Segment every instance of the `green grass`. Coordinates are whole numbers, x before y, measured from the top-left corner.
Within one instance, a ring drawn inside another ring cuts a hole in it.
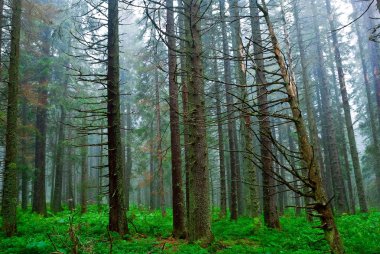
[[[71,253],[71,249],[74,245],[73,237],[70,237],[69,231],[74,232],[78,247],[79,253],[109,253],[112,240],[112,253],[118,254],[127,253],[186,253],[190,254],[205,253],[223,253],[227,254],[254,253],[263,253],[267,254],[274,253],[328,253],[328,247],[319,229],[313,229],[319,222],[310,224],[303,218],[296,218],[289,210],[281,219],[282,231],[266,229],[260,219],[241,218],[236,222],[231,222],[227,219],[218,219],[216,210],[213,215],[212,229],[215,238],[212,244],[205,249],[197,244],[190,244],[183,240],[176,240],[170,237],[171,233],[171,214],[169,210],[167,217],[162,218],[159,211],[152,212],[145,210],[134,208],[128,214],[130,222],[130,234],[122,238],[116,234],[107,231],[107,210],[105,206],[101,212],[95,206],[90,208],[88,213],[84,215],[67,211],[55,215],[51,214],[46,219],[30,212],[19,212],[18,219],[18,235],[11,238],[5,238],[2,232],[0,236],[0,253],[7,253],[44,254],[59,251],[63,253]],[[355,254],[364,253],[380,253],[380,213],[372,211],[370,214],[344,215],[337,218],[338,226],[342,236],[347,252]]]

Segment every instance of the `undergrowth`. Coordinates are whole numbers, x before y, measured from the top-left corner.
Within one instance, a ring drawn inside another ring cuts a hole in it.
[[[241,218],[236,222],[218,218],[218,211],[214,211],[212,229],[215,239],[209,247],[203,248],[195,242],[191,244],[183,240],[178,240],[171,238],[171,214],[169,210],[167,217],[162,218],[159,211],[152,212],[144,209],[133,207],[128,214],[130,234],[122,237],[112,232],[107,231],[107,207],[99,209],[93,205],[87,214],[81,215],[77,212],[64,211],[56,215],[51,214],[46,218],[39,216],[28,211],[18,213],[18,235],[8,239],[0,232],[0,253],[42,254],[51,253],[90,253],[99,254],[112,253],[116,254],[131,253],[186,253],[190,254],[203,253],[263,253],[267,254],[274,253],[328,253],[328,247],[319,229],[312,228],[319,223],[308,223],[304,217],[296,218],[290,210],[281,218],[282,229],[278,231],[269,229],[263,226],[262,219]],[[380,253],[380,212],[373,211],[367,214],[343,215],[337,218],[338,227],[341,233],[347,253],[357,254],[361,253],[370,254]]]

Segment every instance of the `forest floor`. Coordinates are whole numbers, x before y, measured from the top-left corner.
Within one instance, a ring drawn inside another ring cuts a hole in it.
[[[281,218],[282,230],[278,231],[265,228],[260,219],[241,218],[236,222],[218,218],[218,211],[214,211],[212,229],[215,239],[211,246],[204,248],[197,244],[189,244],[183,240],[176,240],[171,237],[171,215],[169,210],[166,217],[162,218],[159,211],[153,212],[142,209],[132,208],[128,215],[130,222],[130,234],[121,239],[118,235],[107,231],[107,207],[103,207],[100,212],[96,206],[92,206],[86,214],[82,215],[66,211],[43,218],[28,211],[19,213],[18,220],[18,236],[6,238],[0,233],[0,253],[21,253],[30,254],[39,253],[43,254],[52,253],[74,253],[71,249],[76,248],[78,253],[110,253],[110,248],[114,254],[131,253],[228,253],[232,254],[251,253],[328,253],[328,248],[319,229],[313,228],[319,222],[308,223],[303,217],[298,218],[293,215],[291,210],[287,211]],[[380,212],[371,211],[369,214],[343,215],[337,218],[338,226],[348,253],[358,253],[373,254],[380,253]]]

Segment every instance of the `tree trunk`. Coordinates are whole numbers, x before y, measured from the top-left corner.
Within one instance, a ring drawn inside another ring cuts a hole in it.
[[[3,37],[4,15],[4,0],[0,0],[0,48],[3,48]],[[0,52],[0,77],[2,77],[2,71],[3,63],[2,52]],[[1,82],[2,82],[1,78],[0,81]]]
[[[6,141],[6,146],[4,172],[4,177],[2,199],[2,205],[1,209],[3,220],[3,229],[7,237],[13,236],[17,231],[17,190],[17,171],[18,167],[16,162],[17,158],[17,128],[18,106],[19,75],[20,43],[21,13],[21,0],[13,0],[12,5],[11,32],[11,47],[10,51],[9,76],[7,100],[7,108]]]
[[[103,129],[100,129],[100,141],[99,152],[98,157],[99,155],[98,162],[97,181],[97,201],[98,211],[101,211],[101,207],[103,198],[103,167],[104,169],[103,160],[103,148],[104,150],[103,141]]]
[[[22,134],[21,147],[20,152],[21,150],[21,159],[22,169],[21,176],[22,180],[21,187],[21,204],[22,210],[26,210],[28,205],[29,195],[30,169],[31,171],[29,163],[27,159],[28,147],[28,142],[27,138],[29,138],[28,134],[25,130]],[[24,128],[27,126],[28,122],[28,109],[27,100],[25,96],[26,95],[22,96],[21,111],[21,123]]]
[[[154,148],[153,141],[154,143],[153,132],[154,134],[153,120],[150,127],[150,155],[149,170],[150,180],[149,184],[150,192],[150,206],[149,206],[151,210],[155,210],[157,208],[156,203],[156,195],[157,195],[155,174],[154,169]]]
[[[179,121],[178,88],[176,78],[176,65],[177,59],[175,51],[176,49],[174,20],[173,0],[166,0],[167,18],[167,25],[166,29],[168,36],[168,57],[169,79],[169,95],[170,117],[171,144],[172,176],[172,202],[173,208],[173,236],[179,238],[186,238],[185,219],[185,206],[182,185],[181,162],[181,155],[180,134]]]
[[[236,70],[238,85],[240,87],[239,106],[240,114],[241,144],[243,148],[242,167],[243,175],[249,174],[251,177],[255,171],[255,166],[253,162],[253,137],[251,129],[251,108],[250,108],[247,88],[246,69],[244,55],[244,47],[242,42],[241,33],[240,14],[237,0],[229,0],[230,10],[230,14],[233,20],[231,23],[232,31],[232,37],[233,55],[236,60],[237,58]],[[239,215],[243,215],[246,208],[244,203],[242,182],[240,170],[238,168],[237,173],[238,203],[238,211]],[[256,183],[252,181],[251,185],[256,185]],[[253,200],[250,202],[258,202]],[[235,147],[238,147],[237,143]],[[256,179],[250,179],[251,181]]]
[[[205,106],[202,59],[202,52],[200,26],[201,21],[200,2],[186,0],[184,6],[184,10],[187,15],[185,18],[189,33],[187,39],[187,54],[191,68],[188,74],[189,79],[188,88],[188,110],[189,144],[189,224],[188,226],[190,241],[200,241],[204,243],[210,243],[212,239],[211,226],[211,216],[209,194],[209,176],[206,135],[206,127]]]
[[[160,85],[158,69],[156,69],[155,72],[155,89],[156,123],[156,140],[157,144],[156,153],[158,164],[157,173],[158,171],[158,194],[160,207],[162,216],[165,217],[166,215],[165,203],[164,180],[164,175],[162,162],[163,160],[162,146],[161,125],[161,119],[160,96],[160,89],[159,85]],[[157,66],[159,64],[158,62],[157,47],[156,49],[155,56],[157,61],[156,62]]]
[[[55,163],[55,176],[53,196],[52,201],[51,208],[53,212],[54,213],[58,212],[62,210],[61,201],[62,203],[62,195],[63,173],[63,166],[64,142],[65,138],[64,133],[64,129],[66,114],[65,109],[63,105],[61,105],[60,108],[61,113],[58,132],[57,150],[56,154]]]
[[[290,151],[296,151],[295,144],[292,135],[291,127],[292,126],[288,125],[287,132],[289,147]],[[295,214],[297,217],[301,215],[301,201],[300,196],[298,193],[294,193],[295,197],[294,196],[295,202]],[[293,179],[295,187],[298,188],[298,186],[300,183],[296,177],[294,176],[293,175]],[[293,156],[292,155],[290,159],[291,167],[296,167],[296,164]]]
[[[296,27],[296,31],[297,43],[299,48],[301,68],[303,88],[303,96],[305,101],[307,113],[307,118],[309,134],[311,137],[311,141],[313,146],[314,152],[317,157],[317,160],[323,176],[325,176],[325,165],[323,162],[323,158],[320,144],[318,134],[318,130],[315,119],[315,114],[312,102],[311,89],[310,84],[310,80],[308,76],[307,66],[307,62],[305,54],[305,47],[302,32],[301,23],[299,18],[299,14],[298,1],[293,1],[293,13]],[[310,222],[313,219],[307,214],[307,218]],[[327,181],[324,181],[324,184],[327,185]],[[326,179],[326,177],[323,178]]]
[[[267,82],[264,71],[264,60],[260,26],[260,21],[257,3],[256,0],[250,0],[251,25],[254,48],[254,59],[257,67],[256,72],[256,84],[258,88],[257,95],[258,99],[259,111],[260,113],[258,117],[259,121],[261,152],[262,175],[263,179],[263,204],[264,220],[266,225],[271,228],[280,228],[280,223],[276,205],[276,193],[273,164],[272,152],[271,132],[270,113],[268,108],[267,89]]]
[[[328,200],[325,193],[322,181],[320,169],[313,153],[313,149],[311,143],[309,142],[306,129],[298,103],[298,98],[297,87],[293,77],[288,73],[288,69],[279,44],[269,17],[268,11],[265,4],[265,0],[262,0],[263,7],[262,8],[268,29],[270,38],[273,46],[273,51],[282,76],[285,82],[285,86],[288,97],[288,102],[292,112],[293,121],[296,127],[301,155],[305,166],[308,170],[308,185],[312,188],[309,196],[315,200],[315,204],[307,204],[311,207],[318,213],[322,224],[321,227],[324,231],[325,238],[330,246],[332,253],[337,254],[344,254],[344,249],[343,244],[336,226],[331,208],[328,203]]]
[[[219,0],[219,4],[221,19],[222,36],[224,60],[224,77],[226,97],[227,109],[227,117],[228,139],[230,155],[230,175],[231,179],[230,184],[230,220],[237,220],[238,214],[238,188],[236,179],[237,177],[237,172],[240,171],[239,166],[237,150],[236,125],[232,93],[231,85],[232,87],[231,72],[230,55],[229,50],[227,33],[225,11],[225,0]]]
[[[83,133],[80,134],[83,135],[81,145],[81,172],[80,193],[81,214],[83,214],[87,212],[88,187],[88,140],[86,127],[87,125],[87,118],[86,120],[87,115],[85,114],[83,117]]]
[[[339,47],[338,42],[337,34],[338,33],[334,32],[335,26],[333,18],[335,16],[332,12],[331,7],[330,0],[325,0],[328,16],[329,23],[330,27],[334,51],[335,60],[338,74],[338,77],[343,105],[345,120],[350,148],[351,155],[355,176],[356,184],[358,192],[359,204],[361,212],[368,212],[368,208],[367,204],[362,175],[357,147],[353,125],[351,114],[350,107],[346,85],[345,80],[342,61]]]
[[[108,43],[107,47],[108,51],[107,86],[107,107],[108,133],[108,149],[109,183],[109,204],[110,208],[109,217],[109,230],[117,232],[122,236],[128,232],[128,226],[126,216],[126,210],[124,206],[124,179],[123,175],[124,171],[124,166],[122,156],[121,128],[120,107],[119,72],[119,35],[118,24],[119,26],[118,4],[118,0],[108,0]]]
[[[227,213],[227,199],[226,194],[227,196],[226,185],[226,172],[225,165],[224,146],[223,125],[222,114],[221,103],[219,83],[217,82],[214,83],[215,93],[216,111],[218,134],[219,161],[220,186],[220,212],[219,216],[223,219]],[[217,59],[216,50],[214,50],[214,58],[213,71],[215,76],[215,80],[218,80],[218,64]]]
[[[331,95],[329,89],[329,85],[326,72],[324,65],[325,60],[323,54],[319,29],[317,20],[316,18],[318,14],[316,9],[315,0],[312,0],[313,22],[313,28],[315,36],[316,49],[317,59],[317,63],[319,83],[321,85],[322,105],[324,110],[325,118],[327,139],[328,147],[330,158],[330,162],[334,187],[334,191],[337,203],[337,212],[342,213],[348,212],[348,210],[346,201],[342,170],[340,166],[336,137],[336,132],[333,123],[333,119],[331,103]]]
[[[127,102],[126,109],[126,160],[126,176],[125,195],[126,209],[129,210],[130,204],[130,193],[131,185],[132,165],[132,117],[131,104]]]
[[[187,19],[185,19],[185,15],[180,13],[178,16],[179,35],[182,39],[179,43],[181,55],[180,58],[181,73],[180,74],[182,90],[181,92],[182,98],[183,135],[184,141],[184,149],[185,187],[185,192],[186,214],[186,221],[189,222],[189,174],[190,170],[189,161],[189,140],[188,112],[188,88],[189,78],[187,74],[187,70],[189,65],[189,61],[185,54],[186,48],[186,43],[185,41],[189,31],[187,21]],[[183,1],[177,1],[179,9],[183,9]]]
[[[46,208],[46,188],[45,184],[46,162],[46,144],[47,110],[47,91],[48,81],[46,76],[40,82],[38,92],[38,103],[36,117],[36,125],[37,133],[36,131],[35,154],[35,169],[33,194],[32,211],[43,215],[47,215]]]
[[[380,66],[379,62],[380,56],[378,50],[377,43],[372,41],[368,41],[368,45],[372,72],[375,95],[377,107],[377,113],[378,123],[380,123]],[[378,205],[380,202],[380,167],[377,167],[377,170],[375,171],[376,177],[376,186],[378,194]],[[365,16],[369,27],[373,28],[374,25],[372,19],[367,15]],[[377,150],[379,154],[380,154],[380,150]],[[379,146],[380,148],[380,143]]]
[[[346,197],[349,209],[352,214],[356,213],[355,212],[355,202],[353,193],[352,184],[350,173],[350,164],[348,158],[347,140],[346,137],[345,132],[343,115],[341,114],[342,108],[339,97],[340,94],[338,90],[338,85],[336,82],[335,67],[332,61],[330,68],[333,74],[333,83],[334,97],[333,106],[336,110],[336,116],[333,118],[336,119],[335,124],[337,127],[337,138],[340,149],[340,154],[343,155],[343,161],[341,161],[342,168],[343,170],[344,178],[347,182],[345,188],[347,193]],[[331,50],[329,50],[329,56],[333,55]]]
[[[75,209],[75,190],[74,192],[75,173],[73,169],[74,166],[73,161],[73,156],[72,151],[73,153],[73,148],[68,146],[67,157],[66,156],[67,164],[67,202],[69,210],[72,211]],[[68,138],[71,138],[71,134],[69,131],[68,136]]]
[[[380,147],[378,139],[378,134],[376,124],[373,100],[371,93],[371,89],[370,85],[368,68],[365,61],[363,41],[359,39],[358,42],[359,51],[360,55],[364,81],[366,91],[367,99],[367,108],[371,129],[371,136],[376,155],[374,159],[375,159],[375,170],[374,168],[376,179],[376,183],[380,183]],[[358,23],[354,21],[355,29],[358,38],[361,38],[362,34],[360,32]],[[376,190],[377,188],[378,203],[380,203],[380,184],[378,184]]]

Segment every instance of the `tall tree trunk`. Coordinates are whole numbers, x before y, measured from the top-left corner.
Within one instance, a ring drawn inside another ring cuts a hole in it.
[[[80,193],[81,214],[87,213],[88,186],[88,182],[89,178],[88,173],[88,140],[86,127],[87,125],[87,118],[86,120],[87,115],[86,114],[83,116],[83,120],[82,124],[83,132],[80,134],[83,135],[81,143],[81,172]]]
[[[64,129],[66,114],[65,109],[63,105],[61,105],[60,108],[61,113],[58,134],[57,149],[55,161],[55,176],[53,196],[51,207],[51,208],[54,213],[58,212],[62,210],[61,201],[62,203],[62,195],[63,173],[63,165],[64,143],[65,138],[64,133]]]
[[[17,232],[17,181],[17,140],[17,128],[18,106],[19,74],[20,44],[21,12],[21,0],[13,0],[12,5],[11,34],[11,44],[9,70],[9,76],[7,100],[7,108],[6,141],[6,146],[4,172],[4,177],[1,209],[3,220],[3,229],[5,232],[6,236],[11,237]]]
[[[189,33],[188,33],[186,49],[191,67],[188,74],[189,79],[188,88],[188,113],[189,135],[189,221],[188,227],[190,240],[195,241],[199,240],[205,243],[209,243],[212,239],[211,226],[211,217],[209,191],[209,176],[206,135],[205,99],[204,91],[202,58],[202,51],[200,27],[201,20],[200,5],[200,1],[193,1],[187,0],[184,4],[184,10],[187,14],[185,18]]]
[[[286,184],[285,186],[282,182],[278,183],[278,206],[279,214],[283,216],[286,206],[287,208],[287,191]],[[279,162],[277,166],[278,168],[278,175],[283,179],[286,181],[285,169],[283,166],[285,162],[284,160],[284,156],[279,152],[277,154],[277,159]],[[280,143],[282,143],[285,141],[284,134],[284,129],[285,125],[277,124],[278,135],[277,136]]]
[[[156,188],[156,179],[154,169],[154,142],[153,133],[154,133],[153,120],[150,126],[150,153],[149,170],[150,180],[149,184],[150,194],[150,203],[149,207],[151,210],[155,210],[157,208],[155,200],[156,200],[157,191]]]
[[[290,151],[295,152],[296,150],[294,141],[292,135],[291,125],[288,125],[287,128],[287,132],[289,147]],[[294,193],[295,205],[295,213],[297,217],[301,215],[301,199],[299,194],[298,193]],[[300,183],[297,178],[298,177],[293,176],[293,179],[294,185],[297,189]],[[290,161],[291,167],[294,168],[296,167],[294,156],[291,156]]]
[[[127,102],[126,109],[126,160],[126,176],[125,195],[126,209],[129,210],[130,204],[130,193],[131,185],[132,165],[132,117],[131,104]]]
[[[38,103],[36,115],[36,125],[37,133],[36,131],[35,154],[35,169],[33,194],[32,211],[43,215],[47,215],[46,208],[46,188],[45,183],[46,175],[46,140],[47,118],[47,98],[48,94],[47,90],[48,82],[48,77],[42,77],[39,84],[38,93]],[[49,49],[48,45],[44,45],[44,54],[48,55]]]
[[[190,170],[189,159],[189,145],[188,106],[188,89],[189,77],[187,73],[187,70],[189,66],[189,61],[185,53],[186,51],[186,44],[185,40],[188,35],[189,31],[187,21],[183,12],[178,15],[179,37],[183,39],[179,43],[181,55],[180,56],[180,62],[181,70],[180,74],[182,90],[181,89],[182,105],[183,126],[184,150],[184,154],[185,184],[185,192],[186,214],[186,221],[189,222],[189,185],[189,174]],[[178,6],[179,10],[184,8],[182,1],[177,1]]]
[[[65,148],[64,146],[65,136],[65,128],[66,114],[66,110],[63,104],[60,104],[60,110],[61,114],[60,116],[58,132],[57,148],[55,161],[55,175],[54,188],[52,200],[51,208],[53,212],[58,212],[62,210],[62,204],[61,206],[62,201],[63,181],[63,166],[64,156],[63,156]],[[69,83],[68,77],[64,84],[64,97],[68,96],[67,95],[68,81]]]
[[[73,158],[73,148],[68,146],[67,151],[68,149],[66,158],[67,162],[67,202],[69,210],[72,211],[75,209],[75,193],[74,188],[75,176]],[[69,130],[68,135],[69,140],[71,137],[71,133]]]
[[[374,88],[377,108],[377,113],[378,123],[380,123],[380,62],[380,56],[377,44],[376,42],[370,41],[368,39],[368,44],[370,59],[373,81]],[[378,205],[380,202],[380,167],[378,167],[375,173],[376,173],[376,186],[378,193]],[[372,28],[374,27],[373,21],[367,14],[365,17],[369,27]],[[380,154],[380,150],[377,150],[379,154]],[[380,148],[380,143],[379,146]]]
[[[228,139],[230,155],[230,175],[231,179],[230,184],[230,216],[231,220],[237,220],[238,214],[238,188],[236,179],[237,177],[237,172],[240,171],[238,159],[237,148],[236,125],[232,93],[231,67],[229,50],[227,33],[225,11],[225,0],[219,0],[219,4],[221,20],[222,36],[223,49],[224,59],[224,77],[226,97],[227,109],[227,117]]]
[[[159,85],[160,85],[158,69],[158,67],[155,71],[155,96],[156,118],[156,143],[157,141],[156,153],[158,164],[158,170],[157,168],[158,176],[158,194],[160,207],[162,216],[166,216],[165,202],[164,181],[164,175],[162,162],[163,162],[162,144],[161,125],[161,118],[160,95],[160,89]],[[155,56],[157,65],[159,64],[158,62],[157,47],[156,49]]]
[[[169,79],[169,95],[170,117],[171,144],[172,176],[172,202],[173,208],[173,235],[178,238],[183,238],[186,236],[185,221],[185,206],[182,185],[181,162],[181,154],[180,135],[179,120],[178,89],[176,77],[176,71],[177,57],[175,51],[176,49],[174,19],[173,0],[166,0],[167,18],[167,25],[166,29],[168,36],[168,57]]]
[[[4,0],[0,0],[0,48],[4,48],[2,47],[3,43],[3,32],[4,14]],[[2,77],[2,71],[3,63],[2,52],[0,52],[0,77]],[[1,78],[0,81],[1,82],[2,82]]]
[[[128,231],[128,226],[126,216],[126,212],[124,198],[124,179],[123,175],[124,171],[123,157],[122,159],[123,151],[121,137],[120,99],[119,80],[119,32],[118,28],[119,22],[118,0],[108,0],[108,41],[107,48],[108,52],[107,71],[107,109],[108,131],[108,156],[109,178],[109,204],[110,208],[109,217],[109,230],[117,232],[121,235],[125,235]]]
[[[307,62],[305,54],[305,48],[302,31],[301,24],[299,16],[300,11],[298,6],[299,0],[295,0],[297,1],[293,1],[293,12],[296,28],[296,33],[297,43],[299,48],[301,69],[302,76],[303,90],[304,91],[303,96],[306,105],[307,115],[308,128],[315,155],[317,156],[317,160],[323,176],[325,186],[328,185],[325,174],[326,169],[323,160],[318,134],[318,130],[315,119],[315,115],[314,108],[312,102],[312,96],[310,84],[310,80],[308,76],[307,66]],[[313,219],[307,213],[307,217],[309,221]]]
[[[20,143],[21,145],[21,159],[22,169],[21,176],[22,180],[21,187],[21,206],[23,210],[26,210],[28,205],[29,194],[30,170],[29,164],[27,159],[28,145],[27,138],[29,138],[28,134],[25,130],[22,135],[22,139]],[[22,96],[21,111],[21,123],[23,127],[27,126],[28,122],[28,109],[27,100],[25,96]]]
[[[329,23],[330,27],[334,51],[335,60],[337,69],[341,95],[342,98],[345,120],[350,148],[351,156],[352,161],[355,175],[356,184],[358,192],[359,204],[361,212],[367,212],[368,210],[362,175],[357,147],[353,125],[351,114],[350,107],[346,85],[345,80],[341,55],[338,42],[337,34],[338,33],[334,32],[335,26],[333,19],[334,15],[331,8],[330,0],[325,0]]]
[[[215,82],[214,87],[215,91],[216,113],[218,133],[218,137],[219,159],[219,163],[220,185],[220,217],[223,218],[227,215],[227,199],[226,194],[227,196],[226,185],[226,173],[225,164],[224,147],[223,124],[222,115],[221,102],[220,93],[221,93],[219,85],[221,85],[217,82]],[[215,80],[218,80],[218,63],[217,59],[216,50],[214,50],[214,56],[213,71],[215,76]]]
[[[334,219],[332,209],[328,204],[328,200],[324,190],[319,166],[314,155],[312,146],[308,139],[306,128],[299,106],[297,88],[294,78],[289,74],[288,69],[279,44],[269,17],[269,13],[264,0],[262,0],[263,7],[260,9],[263,11],[270,37],[273,47],[273,51],[282,76],[285,82],[285,86],[288,98],[288,102],[291,109],[294,123],[295,124],[298,137],[299,147],[304,165],[308,170],[308,184],[311,190],[309,196],[315,200],[315,204],[307,204],[311,207],[318,213],[322,224],[321,227],[324,230],[325,238],[330,246],[332,253],[337,254],[343,254],[345,251],[338,231]]]
[[[323,121],[325,120],[324,116],[326,115],[322,106],[321,91],[321,87],[317,87],[316,91],[317,107],[318,107],[319,117],[321,129],[321,137],[322,135],[321,143],[323,150],[324,160],[325,172],[322,173],[322,177],[324,181],[327,196],[330,197],[334,197],[332,173],[331,169],[330,156],[327,141],[327,130],[326,125]],[[315,74],[314,72],[314,75],[317,79],[319,75],[317,69]],[[333,207],[333,202],[331,202],[331,206]]]
[[[368,41],[368,45],[371,64],[372,70],[372,74],[374,81],[374,88],[376,100],[377,108],[377,115],[378,121],[380,124],[380,67],[379,58],[380,60],[379,48],[377,44],[377,42],[372,42],[374,41],[366,40]],[[365,16],[365,19],[367,23],[367,27],[369,31],[371,29],[376,25],[373,23],[373,19],[369,16],[368,12]]]
[[[232,37],[233,55],[236,60],[237,58],[236,70],[238,85],[240,87],[239,102],[240,117],[241,141],[243,149],[242,166],[243,175],[247,175],[249,171],[254,171],[248,174],[252,176],[255,171],[255,166],[253,162],[253,137],[251,129],[251,108],[250,108],[247,88],[246,69],[244,55],[244,48],[241,35],[241,29],[239,8],[237,0],[229,0],[230,10],[230,14],[232,18],[231,26],[232,30]],[[242,182],[240,169],[238,169],[237,173],[238,203],[238,211],[239,215],[243,215],[246,208],[244,203]],[[249,184],[255,185],[255,182]]]
[[[347,140],[346,138],[344,125],[345,121],[344,122],[344,117],[341,112],[342,110],[342,104],[340,103],[339,94],[340,96],[338,85],[336,81],[335,67],[332,60],[330,67],[333,74],[333,85],[334,95],[333,106],[336,110],[336,116],[333,118],[336,119],[335,124],[337,127],[337,138],[340,149],[340,154],[343,155],[343,161],[341,160],[342,169],[343,169],[344,178],[347,182],[345,185],[347,194],[346,196],[347,202],[349,206],[350,211],[353,215],[355,212],[355,203],[353,191],[351,178],[350,171],[350,164],[348,158]],[[331,56],[333,55],[330,46],[328,55]]]
[[[376,156],[375,157],[375,172],[377,187],[377,195],[380,202],[380,147],[378,138],[378,134],[376,124],[373,99],[371,94],[371,90],[369,78],[369,73],[364,54],[364,48],[363,41],[359,39],[358,44],[361,61],[361,66],[362,68],[365,87],[367,99],[367,108],[371,129],[371,135],[373,144],[375,151]],[[359,26],[357,22],[354,22],[355,28],[356,33],[358,38],[362,38],[362,35],[359,29]]]
[[[104,169],[103,160],[103,148],[104,150],[103,141],[103,129],[100,129],[100,141],[99,152],[98,157],[99,155],[98,162],[97,181],[97,202],[98,210],[101,211],[101,207],[103,198],[103,167]]]
[[[331,95],[329,89],[329,84],[327,78],[326,70],[324,66],[324,60],[320,34],[317,18],[318,13],[316,7],[315,0],[312,0],[313,22],[313,29],[315,36],[316,49],[317,59],[317,64],[319,83],[321,85],[322,105],[323,109],[324,109],[326,129],[328,148],[329,149],[330,163],[332,174],[334,186],[334,191],[337,202],[337,211],[340,213],[348,212],[346,200],[342,171],[340,165],[337,145],[335,128],[333,124],[333,119],[331,103]]]
[[[256,72],[256,84],[258,88],[257,94],[260,114],[258,117],[259,122],[261,149],[261,159],[263,183],[263,204],[264,220],[266,225],[271,228],[280,228],[280,223],[276,205],[276,194],[272,154],[271,150],[272,148],[270,120],[270,115],[267,96],[268,93],[267,88],[267,82],[264,70],[264,59],[260,24],[260,20],[257,2],[256,0],[250,0],[251,25],[253,42],[254,44],[254,59],[257,67]]]

